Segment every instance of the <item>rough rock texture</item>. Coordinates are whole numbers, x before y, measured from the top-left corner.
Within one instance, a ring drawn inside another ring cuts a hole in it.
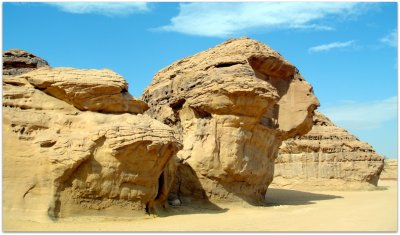
[[[174,63],[156,74],[151,84],[144,92],[142,99],[150,105],[147,114],[173,127],[184,146],[175,160],[170,162],[169,170],[171,175],[175,175],[175,184],[169,199],[174,203],[179,199],[217,199],[233,200],[242,199],[251,203],[263,202],[267,188],[273,177],[274,162],[281,141],[307,132],[311,129],[313,113],[319,104],[310,85],[305,81],[296,68],[275,51],[260,42],[246,38],[228,40],[215,47]]]
[[[292,138],[288,140],[284,141],[279,151],[279,155],[275,162],[275,172],[273,185],[277,187],[298,188],[307,187],[311,186],[315,189],[325,188],[330,189],[357,189],[370,188],[377,185],[383,166],[383,157],[377,154],[369,144],[361,141],[344,129],[338,127],[325,116],[318,112],[314,117],[314,124],[312,130],[304,136]]]
[[[385,159],[384,166],[383,170],[380,176],[380,179],[383,180],[397,180],[398,176],[398,161],[393,159]]]
[[[143,112],[144,102],[131,102],[130,95],[126,93],[126,82],[119,76],[108,70],[86,70],[55,68],[44,68],[17,76],[3,76],[3,190],[3,215],[24,217],[35,220],[62,217],[73,215],[115,213],[128,215],[138,211],[150,210],[166,202],[168,185],[171,181],[163,171],[171,157],[176,154],[180,146],[171,128],[143,114],[133,115],[129,113],[119,114],[106,114],[76,109],[83,103],[92,111],[97,111],[120,112]],[[97,105],[100,101],[105,103]],[[119,106],[113,105],[120,102]]]
[[[5,51],[3,54],[3,75],[17,75],[25,73],[36,69],[40,67],[47,67],[48,65],[47,61],[44,60],[28,52],[18,49],[10,49],[12,50]]]
[[[128,84],[120,75],[108,69],[96,70],[92,69],[86,70],[79,70],[71,68],[41,68],[27,74],[21,75],[24,78],[37,89],[41,90],[50,95],[73,105],[78,109],[84,111],[88,110],[91,111],[107,113],[143,113],[148,107],[146,103],[131,96],[128,92]]]

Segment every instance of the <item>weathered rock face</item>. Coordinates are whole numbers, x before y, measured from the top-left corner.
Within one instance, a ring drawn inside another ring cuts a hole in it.
[[[384,163],[384,167],[382,172],[380,176],[380,179],[385,180],[397,180],[398,176],[398,161],[393,159],[385,159]]]
[[[44,68],[17,76],[3,76],[3,188],[7,189],[3,194],[3,210],[7,216],[19,216],[37,220],[41,219],[63,217],[71,215],[115,213],[119,214],[150,210],[158,204],[165,202],[167,198],[168,176],[162,172],[171,158],[181,147],[171,128],[143,114],[133,115],[129,113],[141,113],[147,105],[142,101],[132,101],[131,96],[124,91],[127,87],[126,82],[118,75],[108,70],[86,70],[55,68]],[[91,111],[116,112],[125,114],[105,114]],[[110,97],[108,102],[104,101]]]
[[[319,103],[313,93],[312,88],[303,78],[295,67],[288,62],[278,53],[260,42],[246,38],[240,38],[227,41],[215,47],[179,61],[157,73],[149,87],[144,91],[143,98],[150,106],[147,114],[173,127],[178,134],[178,138],[183,142],[183,148],[177,155],[176,162],[170,161],[170,174],[175,174],[175,184],[170,196],[170,200],[190,198],[229,199],[241,199],[253,203],[263,201],[267,188],[273,177],[274,161],[282,140],[308,132],[311,128],[313,114]]]
[[[73,105],[79,110],[86,111],[86,110],[105,113],[143,113],[148,107],[146,103],[131,96],[128,92],[128,84],[121,76],[112,71],[107,69],[97,70],[92,69],[86,70],[80,70],[69,68],[41,68],[27,74],[21,75],[24,78],[37,89],[39,89],[50,95]]]
[[[16,49],[10,49],[12,50],[5,51],[3,54],[3,75],[17,75],[25,73],[36,69],[40,67],[47,67],[48,65],[47,61],[44,60],[28,52],[22,50]]]
[[[347,131],[334,125],[327,117],[318,112],[314,117],[314,125],[310,132],[304,136],[292,138],[284,141],[279,151],[279,155],[275,162],[275,173],[273,185],[277,187],[298,188],[306,187],[310,188],[319,189],[323,188],[330,189],[362,189],[376,186],[383,167],[383,157],[379,156],[369,144],[361,141]]]

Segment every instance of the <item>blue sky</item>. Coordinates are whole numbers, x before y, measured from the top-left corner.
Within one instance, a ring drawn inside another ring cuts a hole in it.
[[[281,53],[285,58],[298,67],[303,76],[312,84],[321,104],[320,110],[329,116],[336,124],[347,129],[361,139],[372,144],[378,153],[390,158],[398,158],[397,116],[397,3],[317,2],[287,2],[207,3],[203,2],[189,3],[175,3],[117,2],[107,3],[80,2],[71,3],[3,3],[3,50],[18,48],[29,51],[45,59],[54,67],[97,68],[110,68],[123,76],[129,81],[129,90],[134,96],[139,97],[156,72],[175,61],[214,46],[232,37],[248,36],[265,43]]]

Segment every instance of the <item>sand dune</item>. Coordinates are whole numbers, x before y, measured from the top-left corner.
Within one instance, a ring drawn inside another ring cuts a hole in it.
[[[3,214],[3,231],[10,231],[397,231],[397,181],[380,181],[378,190],[372,191],[332,191],[310,192],[270,188],[268,192],[267,207],[246,206],[232,203],[223,204],[222,208],[205,209],[201,210],[191,207],[171,208],[170,213],[158,217],[148,216],[139,218],[97,217],[78,217],[61,219],[57,222],[41,223],[30,221],[22,221],[15,218],[7,218],[7,214]]]

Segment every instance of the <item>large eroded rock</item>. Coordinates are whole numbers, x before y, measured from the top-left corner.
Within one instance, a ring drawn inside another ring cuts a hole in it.
[[[268,185],[273,181],[274,163],[282,140],[307,133],[311,128],[313,113],[319,104],[310,85],[305,81],[296,68],[275,51],[260,42],[246,38],[240,38],[227,41],[213,48],[178,61],[156,74],[150,86],[146,88],[142,97],[150,106],[147,114],[173,127],[178,134],[178,138],[183,142],[183,148],[177,155],[176,161],[170,164],[170,174],[175,173],[175,184],[170,196],[171,200],[190,198],[238,200],[242,199],[251,203],[263,202]]]
[[[18,49],[11,49],[4,52],[3,55],[3,75],[8,75],[13,76],[22,74],[36,69],[42,67],[48,67],[48,62],[28,52]]]
[[[314,117],[314,123],[313,127],[309,133],[303,136],[292,138],[284,141],[279,151],[279,156],[275,161],[275,174],[273,183],[274,187],[318,189],[324,188],[329,189],[357,189],[372,188],[377,185],[383,166],[383,157],[377,154],[370,144],[361,141],[356,137],[344,129],[338,127],[323,114],[318,113]]]
[[[126,82],[119,76],[108,70],[86,70],[55,68],[46,68],[15,76],[3,76],[3,190],[3,211],[5,216],[14,216],[36,220],[86,214],[101,215],[108,213],[115,215],[129,215],[137,211],[151,210],[159,204],[166,202],[169,179],[163,171],[172,156],[176,154],[180,146],[171,128],[143,114],[133,115],[129,113],[119,114],[107,114],[79,110],[75,107],[87,102],[90,111],[98,111],[96,104],[104,101],[100,94],[111,96],[126,89]],[[120,98],[119,112],[143,111],[143,101],[135,108],[136,102],[126,102]]]
[[[73,105],[79,110],[86,111],[86,110],[105,113],[143,113],[148,107],[146,103],[131,96],[128,92],[128,85],[125,79],[113,71],[106,69],[99,70],[89,69],[85,70],[81,69],[65,68],[41,68],[29,73],[20,75],[37,89],[39,89],[50,95]]]

